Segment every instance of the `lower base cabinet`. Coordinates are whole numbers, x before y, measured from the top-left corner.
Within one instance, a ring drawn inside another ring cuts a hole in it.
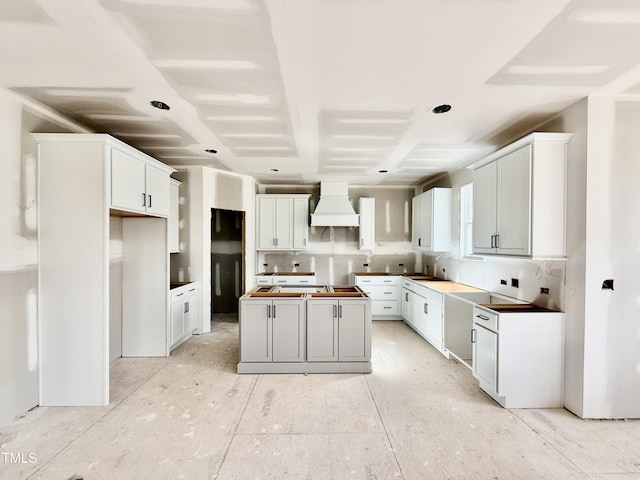
[[[546,311],[506,313],[499,313],[487,308],[476,306],[473,310],[474,319],[473,330],[473,374],[479,381],[479,387],[505,408],[559,408],[563,406],[563,334],[564,314],[560,312]]]
[[[196,328],[197,316],[197,306],[198,284],[194,283],[189,283],[173,289],[170,291],[171,307],[170,325],[169,330],[171,351],[188,339]]]
[[[300,299],[265,300],[253,299],[249,301],[241,301],[240,314],[241,323],[240,332],[240,356],[241,362],[303,362],[305,358],[305,302]]]
[[[369,311],[369,301],[363,300],[344,300],[312,299],[307,302],[308,326],[307,341],[308,349],[307,362],[349,361],[369,361],[371,354],[371,325]]]
[[[240,299],[240,360],[237,373],[371,373],[371,300],[365,297],[353,298],[313,298],[304,294],[294,298],[263,298],[249,295]]]
[[[411,290],[408,286],[403,286],[402,293],[402,297],[401,310],[403,318],[414,330],[424,338],[439,351],[444,354],[443,335],[443,304],[442,300],[443,294],[430,290],[425,287],[413,285],[415,292]]]

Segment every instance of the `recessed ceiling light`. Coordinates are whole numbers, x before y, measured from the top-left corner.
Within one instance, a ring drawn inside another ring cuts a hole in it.
[[[442,104],[437,106],[432,109],[433,114],[441,114],[449,112],[452,108],[451,105],[446,104]]]
[[[270,97],[266,95],[258,95],[242,93],[237,94],[204,94],[196,95],[193,97],[195,101],[218,103],[216,102],[228,103],[226,102],[249,104],[267,104],[271,102]]]
[[[507,70],[509,74],[524,75],[591,75],[605,72],[611,68],[606,65],[514,65]]]
[[[603,8],[601,9],[585,9],[579,10],[572,14],[570,18],[578,22],[593,24],[604,24],[623,25],[640,24],[640,9],[609,9]]]
[[[161,101],[157,100],[153,100],[149,103],[154,107],[163,110],[170,110],[170,106],[167,104]]]
[[[198,69],[205,70],[209,69],[230,70],[254,70],[258,68],[256,64],[252,62],[241,60],[217,60],[195,59],[159,59],[152,61],[154,65],[160,68],[173,69]]]
[[[213,154],[216,154],[217,152],[217,150],[213,149],[205,149],[205,152]]]

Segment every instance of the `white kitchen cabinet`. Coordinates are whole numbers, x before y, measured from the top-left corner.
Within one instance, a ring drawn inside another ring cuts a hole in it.
[[[543,133],[534,133],[484,159],[474,165],[474,189],[473,252],[479,254],[492,254],[544,258],[561,258],[565,256],[566,147],[571,134]]]
[[[174,170],[106,134],[32,134],[38,145],[38,214],[39,256],[38,301],[39,371],[40,377],[39,404],[43,406],[58,406],[105,405],[109,403],[109,357],[110,295],[121,295],[122,356],[167,356],[169,352],[167,335],[169,318],[169,265],[167,219],[138,211],[136,216],[120,218],[125,208],[112,209],[112,152],[119,152],[145,164],[153,165],[162,171],[168,185],[170,175]],[[110,293],[110,239],[114,233],[113,224],[122,224],[122,287]],[[141,172],[132,167],[134,180]],[[135,195],[141,204],[143,190]]]
[[[307,362],[326,362],[330,361],[347,362],[369,362],[371,354],[371,325],[369,309],[369,301],[365,299],[311,299],[307,301],[308,328],[307,341],[309,348],[307,355]]]
[[[375,247],[375,198],[369,198],[361,197],[359,201],[359,250],[373,250]]]
[[[308,249],[309,229],[309,198],[306,194],[301,196],[295,197],[292,199],[293,205],[293,249],[295,250]]]
[[[240,331],[240,362],[303,362],[305,358],[306,323],[305,304],[304,299],[258,299],[252,298],[248,300],[240,299],[241,326]]]
[[[309,195],[292,195],[260,194],[256,197],[257,239],[257,250],[302,250],[308,248],[308,203]]]
[[[297,285],[301,286],[308,285],[316,285],[316,280],[315,275],[290,275],[292,274],[286,275],[275,275],[271,276],[273,285]]]
[[[132,154],[116,148],[110,148],[111,160],[110,168],[111,178],[111,208],[119,210],[168,217],[170,207],[169,176],[165,167],[157,165],[161,163],[140,154]]]
[[[479,381],[479,386],[505,408],[560,408],[563,404],[563,327],[564,314],[529,305],[520,305],[511,308],[507,305],[478,305],[473,308],[473,374]]]
[[[442,302],[429,298],[419,297],[419,306],[416,310],[419,316],[418,318],[417,327],[428,341],[439,351],[443,351],[443,315]]]
[[[171,349],[173,349],[188,339],[189,339],[196,327],[198,296],[198,284],[193,282],[174,288],[170,291],[171,305],[170,332],[170,341]]]
[[[368,275],[352,274],[352,283],[360,287],[371,299],[371,312],[373,320],[384,320],[401,319],[400,303],[399,302],[400,294],[399,281],[401,277],[398,275]]]
[[[441,188],[437,187],[422,193],[412,199],[412,244],[413,248],[421,250],[439,252],[449,251],[451,247],[451,233],[452,199],[451,188]]]
[[[179,240],[179,188],[182,183],[174,179],[170,179],[170,186],[169,215],[168,219],[169,231],[169,253],[180,253]]]
[[[338,327],[337,302],[332,300],[309,300],[307,307],[307,362],[338,362]]]

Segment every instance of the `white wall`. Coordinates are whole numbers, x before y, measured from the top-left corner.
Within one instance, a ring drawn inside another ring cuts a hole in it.
[[[38,300],[37,289],[37,206],[36,202],[37,148],[30,132],[51,132],[70,131],[72,124],[62,118],[26,104],[10,92],[0,89],[0,194],[0,295],[0,427],[10,422],[18,415],[38,404],[37,307]]]

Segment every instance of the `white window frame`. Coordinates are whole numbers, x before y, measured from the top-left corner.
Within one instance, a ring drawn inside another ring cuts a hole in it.
[[[459,240],[460,252],[460,258],[467,259],[482,260],[483,257],[473,254],[473,243],[472,239],[473,231],[473,183],[471,182],[460,186],[460,236]]]

